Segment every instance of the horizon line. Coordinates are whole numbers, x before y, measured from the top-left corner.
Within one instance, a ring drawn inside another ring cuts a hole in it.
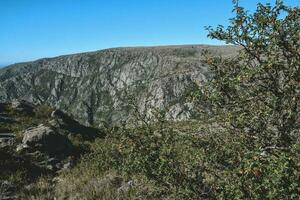
[[[95,49],[97,50],[82,51],[70,53],[42,57],[36,58],[20,61],[8,62],[4,62],[0,63],[0,68],[8,67],[8,66],[17,64],[28,63],[36,61],[43,59],[48,59],[60,57],[64,56],[68,56],[80,54],[90,53],[107,50],[133,48],[147,48],[166,47],[182,47],[187,46],[185,47],[192,46],[233,46],[235,45],[227,44],[207,44],[204,43],[200,44],[172,44],[152,45],[140,45],[120,46],[116,46],[105,48]]]

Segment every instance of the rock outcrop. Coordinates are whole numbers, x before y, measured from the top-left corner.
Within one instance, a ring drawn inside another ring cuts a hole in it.
[[[35,105],[25,101],[16,101],[12,102],[0,103],[0,199],[24,199],[21,195],[33,190],[29,187],[36,182],[41,177],[46,177],[51,180],[59,171],[71,169],[76,165],[79,158],[85,153],[89,152],[91,142],[98,137],[105,136],[103,131],[93,128],[84,126],[60,110],[56,110],[46,105]]]
[[[41,59],[33,62],[16,64],[0,70],[0,101],[10,101],[14,99],[23,99],[37,103],[47,103],[70,114],[79,121],[90,125],[99,125],[104,122],[110,125],[122,122],[128,122],[133,121],[133,109],[130,105],[132,102],[139,112],[144,113],[148,120],[154,115],[153,110],[166,110],[165,117],[172,120],[182,120],[195,117],[194,106],[188,97],[191,93],[200,87],[210,76],[209,70],[201,61],[201,54],[203,50],[209,50],[217,55],[232,56],[239,48],[232,46],[215,46],[195,45],[193,46],[175,46],[140,48],[121,48],[50,58]]]
[[[73,166],[74,159],[70,159],[75,156],[78,156],[82,153],[78,146],[73,145],[74,139],[78,142],[91,141],[97,137],[104,136],[104,133],[95,128],[87,127],[81,124],[60,110],[54,110],[47,106],[43,105],[34,105],[25,101],[14,101],[0,104],[1,109],[0,113],[0,135],[0,168],[9,166],[5,163],[1,163],[4,160],[15,160],[18,165],[23,166],[23,162],[29,162],[28,166],[34,166],[41,170],[52,171],[56,171],[64,168],[68,168]]]
[[[52,128],[42,124],[36,127],[33,127],[25,131],[23,134],[22,146],[23,146],[34,151],[39,151],[43,153],[49,154],[50,156],[59,155],[66,155],[70,154],[71,151],[72,153],[72,145],[71,143],[66,136],[62,135]]]
[[[16,199],[16,196],[14,194],[16,190],[16,186],[13,183],[6,180],[0,180],[0,199],[3,200],[11,200]]]

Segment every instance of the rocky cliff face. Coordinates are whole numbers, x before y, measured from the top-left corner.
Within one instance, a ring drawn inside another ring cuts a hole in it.
[[[214,46],[196,45],[194,46],[178,46],[135,48],[123,48],[111,49],[94,52],[41,59],[33,62],[12,65],[0,70],[0,101],[10,101],[14,99],[22,99],[36,103],[47,103],[67,112],[83,123],[93,125],[99,125],[103,120],[110,124],[130,121],[134,109],[129,104],[134,104],[139,112],[150,118],[154,115],[154,110],[166,110],[165,117],[168,119],[181,120],[193,117],[193,105],[187,98],[191,92],[200,87],[209,78],[209,71],[201,62],[201,52],[205,49],[221,55],[232,55],[238,48],[231,46]]]

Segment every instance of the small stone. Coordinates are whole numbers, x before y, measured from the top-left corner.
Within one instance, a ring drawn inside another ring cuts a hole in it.
[[[25,144],[19,144],[16,149],[16,152],[20,152],[24,150],[29,148],[29,146]]]
[[[126,192],[130,190],[134,185],[134,182],[131,180],[127,182],[123,182],[121,186],[121,187],[118,188],[118,192]]]

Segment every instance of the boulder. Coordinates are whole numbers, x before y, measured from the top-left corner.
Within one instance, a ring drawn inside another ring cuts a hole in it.
[[[15,134],[11,133],[1,133],[0,131],[0,148],[4,148],[13,146],[15,139]]]
[[[0,138],[0,148],[4,148],[13,146],[14,144],[14,139],[8,138]]]
[[[49,127],[42,124],[41,125],[26,130],[23,134],[24,136],[22,141],[23,145],[24,146],[35,151],[40,151],[47,154],[51,156],[60,155],[67,155],[71,152],[73,148],[72,144],[67,137],[57,132],[57,131],[50,127]]]

